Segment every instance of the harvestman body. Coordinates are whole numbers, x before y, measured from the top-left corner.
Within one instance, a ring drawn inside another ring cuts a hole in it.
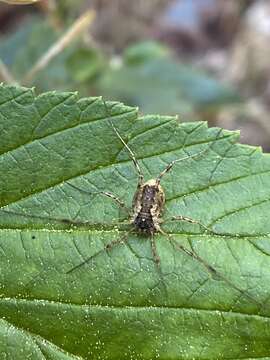
[[[164,209],[165,199],[165,194],[160,183],[163,176],[172,169],[175,164],[181,161],[199,156],[209,149],[209,147],[197,153],[174,160],[168,164],[162,172],[155,179],[151,179],[145,182],[143,174],[134,153],[126,143],[114,125],[109,117],[109,122],[117,136],[129,153],[138,174],[138,182],[137,189],[133,198],[131,212],[126,206],[123,201],[113,194],[109,192],[103,191],[96,193],[104,195],[114,200],[117,204],[128,212],[132,226],[134,231],[143,235],[150,237],[152,251],[155,262],[159,265],[160,259],[157,253],[156,246],[154,239],[154,234],[159,232],[167,236],[171,242],[170,236],[163,231],[160,225],[163,221],[161,216]],[[114,246],[127,240],[127,235],[119,240],[115,240],[106,245],[104,249],[79,264],[67,272],[70,273],[87,263],[102,252],[110,249]],[[175,244],[177,248],[181,249],[204,264],[210,272],[215,272],[215,270],[204,262],[198,255],[186,249],[181,244]],[[177,220],[186,221],[191,223],[198,224],[208,231],[212,231],[198,221],[182,216],[176,216],[169,220]],[[68,184],[77,190],[91,195],[92,193],[79,188],[69,183]],[[106,110],[108,106],[104,103]]]

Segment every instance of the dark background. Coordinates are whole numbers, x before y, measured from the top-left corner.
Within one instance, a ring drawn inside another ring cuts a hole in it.
[[[0,3],[0,81],[28,86],[35,86],[38,93],[55,89],[69,91],[78,90],[81,96],[93,96],[102,95],[111,100],[119,100],[127,104],[139,106],[141,113],[178,114],[181,121],[208,120],[211,126],[221,126],[228,129],[241,129],[241,142],[256,145],[262,145],[265,151],[270,151],[270,121],[269,117],[270,93],[270,0],[245,1],[225,0],[139,0],[135,1],[119,0],[54,0],[48,1],[42,0],[34,5],[17,6]],[[37,61],[48,54],[48,49],[60,39],[87,10],[92,10],[96,18],[88,24],[87,30],[78,34],[49,61],[42,68],[31,75]]]

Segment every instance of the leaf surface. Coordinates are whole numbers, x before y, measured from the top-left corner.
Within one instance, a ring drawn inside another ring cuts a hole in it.
[[[118,103],[108,102],[106,108],[101,98],[79,99],[75,93],[62,93],[50,92],[37,96],[29,89],[1,85],[0,90],[0,127],[1,131],[0,152],[0,253],[0,353],[3,359],[196,359],[270,359],[270,280],[270,225],[266,218],[270,208],[270,159],[257,148],[235,144],[239,134],[208,127],[204,122],[179,123],[176,118],[155,115],[139,116],[137,110]],[[130,225],[124,224],[129,216],[108,197],[80,192],[69,184],[89,192],[108,191],[117,195],[130,207],[137,184],[138,177],[128,153],[114,131],[108,119],[108,111],[114,125],[135,153],[146,179],[156,178],[170,161],[192,155],[204,150],[203,154],[179,162],[161,179],[166,198],[162,229],[171,235],[172,242],[162,234],[154,237],[161,263],[159,269],[153,260],[149,238],[128,231]],[[186,216],[198,221],[212,231],[198,224],[169,220],[176,215]],[[128,241],[107,251],[101,251],[111,241],[123,238],[126,233]],[[69,270],[100,251],[100,255],[74,271]],[[179,245],[196,254],[190,257]]]

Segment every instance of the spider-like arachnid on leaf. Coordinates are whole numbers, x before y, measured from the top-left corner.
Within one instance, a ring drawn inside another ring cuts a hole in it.
[[[156,178],[145,181],[143,173],[134,153],[124,140],[119,132],[112,122],[106,103],[104,101],[104,106],[106,110],[108,120],[116,135],[128,152],[138,175],[138,181],[137,188],[134,194],[131,209],[117,196],[107,191],[102,191],[93,193],[78,187],[70,183],[67,184],[75,189],[89,195],[102,195],[108,197],[117,203],[120,207],[126,211],[129,217],[132,228],[122,237],[107,244],[104,249],[93,255],[71,269],[66,273],[71,273],[80,267],[88,263],[94,258],[104,251],[110,251],[114,246],[128,241],[128,234],[132,231],[150,238],[152,252],[155,263],[159,266],[160,262],[160,258],[158,254],[154,237],[155,233],[160,233],[166,236],[175,247],[201,262],[212,274],[217,272],[195,253],[187,249],[181,245],[173,241],[170,235],[163,231],[160,225],[163,221],[162,217],[165,201],[165,193],[161,185],[162,178],[179,162],[200,156],[209,150],[210,146],[205,149],[194,154],[173,160],[164,168]],[[170,221],[176,220],[189,222],[200,225],[206,231],[214,233],[199,221],[185,216],[179,215],[171,218]],[[217,134],[217,138],[220,134],[221,129]]]
[[[116,246],[124,243],[128,241],[128,236],[132,231],[143,237],[150,240],[153,258],[161,277],[163,277],[160,267],[160,258],[156,247],[155,234],[160,233],[164,235],[172,245],[174,249],[184,252],[186,254],[203,265],[212,277],[223,281],[247,298],[257,304],[256,300],[244,290],[240,288],[227,279],[209,264],[194,251],[186,248],[174,240],[172,235],[168,234],[162,229],[161,224],[167,221],[184,221],[199,225],[206,232],[217,235],[214,231],[203,224],[199,220],[181,215],[175,216],[165,220],[162,218],[165,202],[165,192],[161,185],[161,181],[166,174],[179,162],[198,157],[209,151],[212,145],[199,152],[171,161],[155,178],[145,181],[143,173],[134,153],[125,141],[113,123],[108,110],[106,103],[104,102],[107,118],[117,137],[124,147],[128,152],[138,176],[138,180],[137,187],[134,194],[131,207],[128,207],[119,197],[112,193],[105,190],[104,191],[94,192],[82,189],[68,182],[66,183],[77,191],[89,195],[99,195],[108,197],[127,213],[131,227],[123,236],[106,244],[103,249],[88,257],[83,261],[71,268],[65,273],[69,274],[89,263],[95,258],[101,254],[112,250]],[[217,140],[222,130],[221,128],[217,133],[216,140]]]

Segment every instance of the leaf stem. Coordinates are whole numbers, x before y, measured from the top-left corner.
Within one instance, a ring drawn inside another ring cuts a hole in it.
[[[88,26],[92,23],[94,19],[96,14],[94,10],[90,10],[79,17],[60,39],[57,40],[47,51],[47,52],[40,57],[29,72],[27,72],[22,81],[23,84],[28,84],[32,81],[36,74],[42,70],[47,67],[51,60],[64,50],[69,44],[83,32],[85,31]]]

